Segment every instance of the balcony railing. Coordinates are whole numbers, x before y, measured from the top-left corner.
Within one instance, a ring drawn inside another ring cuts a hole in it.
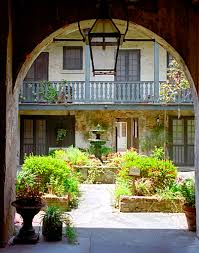
[[[125,103],[131,103],[129,104],[138,103],[164,103],[160,96],[161,82],[156,86],[153,81],[120,82],[110,81],[90,81],[88,84],[84,81],[61,81],[39,82],[25,82],[24,80],[21,90],[19,99],[20,103],[51,103],[49,104],[58,103]],[[179,92],[172,99],[169,103],[192,103],[191,89],[186,89]]]

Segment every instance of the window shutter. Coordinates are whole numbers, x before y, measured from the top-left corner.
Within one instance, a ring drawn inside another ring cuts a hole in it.
[[[68,47],[64,46],[63,49],[63,69],[66,70],[81,70],[83,67],[83,48],[81,47]]]
[[[37,58],[32,65],[27,74],[24,80],[27,81],[44,81],[48,80],[48,76],[49,58],[49,53],[47,52],[42,52]]]

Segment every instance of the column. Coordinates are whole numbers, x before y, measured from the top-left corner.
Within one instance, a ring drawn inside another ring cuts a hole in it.
[[[195,174],[196,192],[195,191],[196,198],[196,205],[195,203],[196,209],[196,233],[198,238],[199,236],[199,102],[198,98],[195,98],[194,102],[195,116],[195,165],[194,163],[195,170]],[[197,96],[196,93],[195,95]]]
[[[5,0],[0,3],[0,37],[1,35],[0,44],[0,70],[1,68],[0,75],[0,113],[1,117],[0,124],[0,132],[1,130],[0,141],[1,145],[0,146],[0,247],[4,246],[7,240],[6,221],[4,194],[4,189],[6,182],[5,183],[6,165],[6,92],[7,66],[7,62],[8,34],[8,6]]]
[[[90,98],[90,50],[89,45],[85,45],[85,96],[86,102],[89,102]]]
[[[159,45],[155,40],[153,45],[154,47],[154,101],[157,102],[159,101]]]

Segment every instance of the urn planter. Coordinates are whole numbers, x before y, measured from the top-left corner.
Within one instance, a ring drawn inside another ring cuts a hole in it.
[[[35,202],[35,205],[24,205],[24,203],[21,199],[15,200],[17,201],[12,202],[12,207],[13,205],[16,209],[17,213],[18,213],[22,216],[23,220],[23,224],[19,231],[19,233],[14,237],[13,242],[15,244],[32,244],[36,243],[39,239],[39,235],[35,233],[35,230],[32,225],[32,221],[34,217],[41,209],[44,205],[43,203],[39,202]]]

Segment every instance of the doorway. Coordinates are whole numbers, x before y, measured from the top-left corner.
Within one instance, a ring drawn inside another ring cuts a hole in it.
[[[117,151],[119,152],[123,152],[127,150],[127,122],[117,122]]]

